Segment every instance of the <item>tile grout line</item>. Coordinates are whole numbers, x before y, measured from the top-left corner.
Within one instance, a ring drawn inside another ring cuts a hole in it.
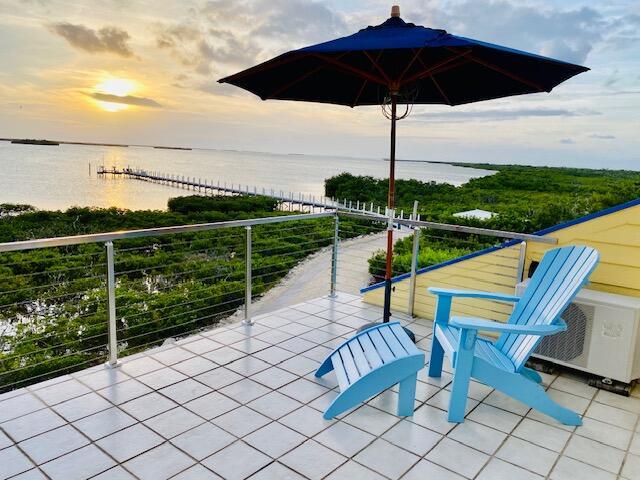
[[[70,427],[86,439],[89,443],[78,448],[67,452],[59,456],[42,463],[43,464],[36,464],[38,468],[43,470],[41,466],[53,461],[61,458],[69,454],[77,451],[90,445],[94,445],[98,450],[105,454],[109,458],[115,462],[116,464],[103,471],[98,473],[99,474],[103,473],[120,464],[119,462],[107,452],[106,452],[98,445],[94,443],[92,439],[78,428],[71,422],[69,422],[66,418],[62,417],[67,423],[63,426],[68,426]],[[53,410],[52,406],[47,407],[55,413],[58,413]],[[79,397],[74,397],[79,399],[82,395]],[[40,398],[45,404],[46,402]],[[58,403],[64,403],[63,401]]]
[[[565,443],[563,447],[559,453],[550,470],[548,475],[544,478],[550,478],[550,476],[556,467],[561,458],[564,456],[564,453],[572,440],[576,434],[576,426],[571,431],[569,437]],[[585,417],[588,410],[595,400],[595,392],[581,416],[583,418]],[[566,456],[566,458],[570,458],[573,460],[578,461],[572,457]],[[583,464],[584,462],[579,461]]]
[[[327,390],[322,393],[306,401],[299,400],[295,396],[279,391],[284,387],[301,380],[312,381],[310,377],[312,372],[300,373],[300,370],[293,372],[281,366],[281,364],[298,356],[313,362],[318,363],[317,359],[312,357],[310,352],[317,349],[318,347],[333,348],[331,344],[344,338],[345,335],[350,335],[346,331],[340,335],[335,334],[335,332],[327,332],[322,329],[332,325],[340,325],[352,331],[354,328],[354,321],[356,318],[361,322],[367,321],[366,318],[358,317],[353,314],[347,314],[340,319],[336,320],[329,319],[321,315],[334,310],[333,308],[322,308],[318,311],[311,313],[296,309],[295,306],[288,309],[293,310],[305,315],[294,320],[282,317],[278,317],[277,313],[269,314],[265,315],[265,319],[272,316],[286,320],[288,323],[274,327],[266,326],[264,330],[255,334],[250,334],[245,336],[244,340],[239,340],[230,344],[216,342],[215,338],[201,334],[203,333],[218,330],[222,333],[236,331],[241,335],[240,327],[229,324],[222,326],[218,325],[212,329],[204,330],[193,336],[197,338],[183,344],[175,344],[163,350],[151,352],[143,352],[139,357],[131,358],[131,362],[140,359],[149,358],[158,362],[161,366],[151,370],[139,376],[132,376],[104,387],[102,389],[128,381],[132,379],[150,388],[149,392],[134,397],[126,402],[119,404],[113,404],[114,406],[108,408],[115,408],[126,414],[128,413],[120,408],[124,404],[151,393],[155,393],[177,404],[165,412],[161,412],[151,417],[151,419],[164,414],[179,407],[187,410],[203,421],[196,426],[190,428],[168,439],[161,435],[163,441],[159,444],[131,458],[133,459],[151,450],[160,446],[168,444],[176,448],[195,462],[174,475],[174,477],[192,468],[196,465],[202,465],[203,468],[207,468],[201,462],[230,446],[239,442],[252,448],[256,448],[246,442],[245,438],[258,430],[275,423],[281,425],[280,420],[285,417],[305,407],[318,411],[320,406],[310,406],[329,392],[336,391],[336,387],[321,385]],[[172,443],[173,439],[196,428],[206,424],[211,424],[221,429],[226,432],[227,430],[214,423],[214,419],[234,411],[242,407],[245,407],[252,411],[264,416],[270,421],[267,424],[240,437],[228,431],[235,440],[230,444],[212,453],[199,462],[187,452],[178,447]],[[400,474],[397,478],[406,476],[416,465],[426,458],[429,453],[440,444],[444,437],[450,438],[451,441],[458,441],[447,436],[457,427],[454,427],[445,434],[430,429],[419,424],[414,424],[431,432],[441,435],[437,442],[423,455],[417,455],[413,452],[382,437],[406,419],[401,418],[396,421],[384,431],[378,434],[373,434],[373,438],[369,442],[356,452],[348,457],[342,453],[316,440],[316,437],[333,426],[342,422],[359,431],[372,434],[356,425],[352,425],[345,420],[349,415],[366,406],[380,412],[393,416],[391,413],[377,406],[370,403],[383,394],[379,394],[368,400],[365,404],[350,412],[347,412],[344,416],[329,424],[311,436],[307,436],[307,434],[302,434],[304,441],[281,454],[275,458],[267,454],[271,461],[252,474],[252,475],[274,464],[284,465],[280,459],[310,440],[317,443],[346,459],[324,477],[325,478],[332,475],[347,463],[352,462],[365,468],[369,468],[356,460],[354,458],[369,447],[378,440],[389,443],[394,446],[406,452],[417,456],[417,460],[404,472]],[[239,405],[229,411],[216,416],[208,420],[195,411],[192,411],[183,405],[189,402],[203,397],[212,393],[216,393],[234,401],[236,400],[219,391],[222,389],[245,380],[249,380],[257,383],[267,388],[267,392],[245,402],[243,400]],[[256,358],[264,362],[268,366],[255,372],[250,371],[239,373],[232,369],[228,369],[240,375],[239,379],[221,387],[213,388],[195,377],[202,374],[213,371],[219,368],[225,368],[235,361],[248,358]],[[288,398],[301,403],[295,409],[275,419],[258,411],[249,404],[274,392],[278,392]],[[183,402],[179,400],[175,400],[165,392],[161,392],[161,390],[180,383],[187,380],[192,380],[205,386],[209,391]],[[148,385],[137,379],[141,376],[158,371],[167,367],[172,371],[180,373],[186,377],[182,379],[168,384],[158,388]],[[291,375],[293,379],[275,388],[273,388],[260,382],[259,380],[251,378],[263,371],[271,368],[282,368]],[[215,365],[212,369],[194,375],[181,373],[175,366],[184,362],[198,357],[210,361]],[[220,364],[203,355],[211,353],[220,348],[230,348],[238,351],[243,356],[233,361]],[[189,353],[193,356],[170,364],[154,358],[153,355],[174,348],[179,348]],[[255,355],[267,349],[273,347],[283,348],[293,355],[289,358],[280,360],[276,364],[271,361],[266,361]],[[486,468],[491,459],[496,458],[495,454],[513,434],[513,433],[524,420],[531,411],[530,409],[523,415],[517,415],[521,417],[512,429],[507,433],[499,430],[495,430],[506,435],[498,447],[483,465],[475,476],[479,476]],[[185,346],[204,339],[208,339],[219,344],[219,346],[211,350],[204,352],[196,352],[190,350]],[[437,406],[428,403],[434,397],[444,391],[445,391],[450,382],[444,385],[436,385],[420,381],[423,383],[438,388],[435,392],[426,396],[423,400],[418,401],[417,409],[427,405],[438,410],[442,410]],[[280,346],[284,342],[293,339],[302,339],[314,345],[299,352],[292,351]],[[65,400],[66,401],[81,397],[90,393],[95,393],[106,399],[110,404],[112,403],[109,399],[104,397],[82,379],[95,372],[91,372],[78,377],[71,375],[69,379],[59,383],[73,379],[88,387],[90,390],[82,395]],[[247,352],[232,345],[241,343],[251,339],[255,339],[266,344],[263,347],[256,349],[249,348]],[[309,329],[296,334],[291,334],[285,330],[279,328],[284,325],[297,324]],[[569,437],[560,453],[554,452],[558,454],[547,476],[548,477],[555,467],[559,459],[571,440],[577,432],[574,428],[570,433]],[[267,339],[266,334],[275,330],[289,335],[289,338],[282,340]],[[310,340],[312,332],[320,332],[331,334],[332,338],[322,342],[317,338],[322,338],[322,334]],[[467,413],[466,418],[482,404],[490,405],[484,402],[491,393],[489,392]],[[51,406],[47,405],[45,407],[13,418],[18,418],[46,409],[56,415],[56,411]],[[323,321],[319,323],[308,322],[306,323],[300,321],[308,317],[313,317]],[[629,455],[629,450],[635,431],[632,430],[630,439],[624,452],[626,456]],[[140,420],[134,417],[136,421],[133,425],[128,425],[125,429],[135,425],[143,424],[150,419]],[[28,389],[22,394],[16,396],[18,396],[28,393],[39,399],[41,398],[33,392],[38,390],[32,391]],[[486,455],[486,453],[466,444],[459,442],[462,445],[475,451],[480,452]],[[355,298],[340,304],[348,305],[360,300]],[[81,418],[85,419],[93,415],[106,411],[107,409],[104,409]],[[591,399],[586,409],[588,409],[595,400],[595,394]],[[118,465],[126,471],[129,472],[123,465],[116,461],[114,468]],[[71,425],[75,430],[79,430],[73,424],[65,419],[66,425]],[[428,341],[429,335],[422,337],[420,341]],[[636,419],[635,426],[637,426],[640,420],[636,414]],[[68,453],[76,452],[77,449],[55,458],[60,458]],[[492,428],[492,427],[479,422],[483,427]],[[108,436],[123,430],[121,429],[106,435]],[[492,405],[492,407],[505,412],[501,407],[496,407]],[[90,438],[90,444],[96,444]],[[103,452],[110,458],[112,458],[107,452]],[[619,470],[624,466],[624,459]],[[340,323],[341,319],[348,323]],[[80,432],[83,436],[87,437],[81,430]],[[35,464],[31,458],[27,456],[32,463]],[[259,338],[265,334],[265,339]],[[40,471],[40,465],[35,467]],[[103,450],[98,446],[99,451],[104,451]],[[578,462],[588,465],[590,465],[580,461]],[[285,425],[286,429],[291,427]],[[403,318],[403,323],[407,320]],[[531,419],[533,422],[538,420]],[[411,419],[405,420],[411,422]],[[259,447],[256,450],[261,451]],[[287,465],[286,468],[292,468]],[[312,354],[317,357],[316,353]],[[322,322],[327,322],[321,325]],[[545,422],[540,422],[546,425]],[[12,441],[14,440],[9,436]]]
[[[637,431],[640,426],[640,415],[636,414],[636,421],[634,424],[634,428],[631,432],[630,440],[629,441],[618,473],[619,479],[621,476],[627,461],[629,455],[634,455],[629,451],[634,440],[634,436],[638,433]],[[621,478],[626,478],[625,476]]]

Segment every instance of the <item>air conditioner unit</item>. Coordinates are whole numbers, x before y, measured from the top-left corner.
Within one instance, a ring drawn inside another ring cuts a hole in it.
[[[533,356],[550,362],[586,372],[596,376],[606,385],[615,381],[628,384],[640,378],[640,298],[626,296],[591,290],[583,288],[561,316],[569,328],[564,332],[544,338],[539,344]],[[516,295],[521,295],[526,287],[528,279],[516,285]]]

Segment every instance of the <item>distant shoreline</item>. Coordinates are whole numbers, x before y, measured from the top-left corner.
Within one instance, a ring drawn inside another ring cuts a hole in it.
[[[171,146],[161,145],[126,144],[116,143],[88,142],[40,139],[38,140],[33,139],[13,138],[0,138],[0,141],[6,141],[15,144],[46,145],[59,145],[63,144],[70,145],[93,146],[116,147],[127,148],[131,146],[138,147],[142,147],[159,149],[180,150],[192,150],[192,147]]]
[[[46,145],[72,145],[126,148],[130,147],[149,148],[161,150],[188,151],[201,151],[224,152],[239,154],[299,157],[321,157],[330,159],[335,158],[369,161],[380,161],[388,163],[389,159],[385,157],[360,157],[349,155],[336,155],[290,152],[284,153],[250,150],[243,150],[228,148],[196,147],[173,146],[165,145],[131,144],[53,140],[44,139],[35,141],[24,141],[31,139],[5,137],[0,140],[17,144]],[[517,166],[541,168],[558,168],[600,171],[616,171],[635,172],[640,171],[627,168],[614,167],[606,168],[598,168],[587,166],[575,166],[542,165],[519,163],[497,163],[483,162],[473,163],[466,161],[408,159],[396,159],[396,163],[445,165],[480,170],[495,170],[499,167]]]
[[[159,149],[178,150],[182,150],[189,151],[193,149],[190,147],[182,147],[164,146],[153,146],[154,149]]]
[[[52,141],[43,139],[14,139],[10,141],[13,144],[39,145],[54,146],[58,146],[59,142]]]

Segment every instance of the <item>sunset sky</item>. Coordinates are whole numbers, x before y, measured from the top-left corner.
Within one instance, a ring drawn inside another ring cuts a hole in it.
[[[392,2],[345,0],[307,1],[299,0],[179,1],[157,0],[1,0],[0,13],[0,137],[50,138],[63,140],[173,145],[230,149],[382,157],[388,154],[388,124],[377,107],[351,109],[344,107],[261,100],[234,87],[216,84],[219,78],[291,49],[345,35],[387,19]],[[640,169],[640,3],[636,0],[461,0],[401,1],[402,17],[408,21],[589,66],[592,70],[566,82],[549,94],[537,94],[458,107],[426,106],[414,108],[411,117],[399,123],[399,157],[445,161],[502,162]]]

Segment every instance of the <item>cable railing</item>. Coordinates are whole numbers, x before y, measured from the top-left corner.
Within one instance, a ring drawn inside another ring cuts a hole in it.
[[[334,238],[334,212],[285,215],[255,219],[15,242],[0,244],[0,390],[6,391],[103,362],[111,366],[118,365],[118,358],[162,343],[168,338],[182,337],[214,325],[240,312],[249,323],[252,309],[244,303],[259,302],[261,297],[280,282],[293,268],[307,257],[331,245]]]
[[[385,231],[389,225],[388,217],[374,213],[340,211],[305,214],[282,215],[263,218],[0,243],[0,391],[7,391],[104,362],[111,367],[117,366],[119,358],[159,345],[171,338],[181,338],[229,320],[242,320],[251,326],[257,316],[322,296],[342,292],[358,294],[361,288],[379,282],[384,276],[383,251],[386,245]],[[429,265],[439,258],[433,252],[433,245],[448,246],[447,255],[464,255],[478,244],[479,234],[490,244],[498,238],[550,241],[536,236],[467,227],[452,227],[394,216],[397,240],[393,276],[412,275],[414,285],[409,291],[398,289],[393,298],[420,309],[423,298],[412,298],[408,292],[415,290],[416,270]],[[504,275],[516,277],[522,265],[511,257],[504,260]]]
[[[528,242],[557,243],[556,239],[542,236],[459,225],[444,224],[416,219],[417,202],[409,219],[398,218],[391,212],[396,228],[392,269],[392,308],[414,315],[420,315],[432,319],[436,301],[426,290],[432,286],[507,292],[512,293],[514,288],[525,276],[524,269]],[[382,291],[385,274],[385,248],[381,248],[368,259],[370,279],[369,286],[362,288],[359,292]],[[466,299],[459,302],[464,313],[482,310],[493,318],[501,318],[509,307],[482,304],[488,302]],[[369,299],[380,304],[382,296],[368,295]],[[375,214],[379,222],[387,222],[389,218]],[[348,213],[351,217],[364,218],[361,213]],[[348,259],[348,255],[341,254],[342,265]]]

